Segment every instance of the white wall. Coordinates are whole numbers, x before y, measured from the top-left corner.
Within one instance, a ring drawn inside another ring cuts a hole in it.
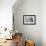
[[[15,0],[0,0],[0,27],[6,27],[10,29],[12,28],[12,8],[13,4],[17,1]]]
[[[42,9],[41,12],[41,34],[42,42],[42,46],[46,46],[46,0],[42,0],[41,4],[42,2],[41,9]]]
[[[45,33],[46,31],[45,31],[46,29],[45,28],[46,26],[45,26],[44,22],[46,22],[45,19],[46,16],[45,16],[46,14],[44,15],[44,12],[45,12],[45,8],[46,6],[44,6],[45,5],[45,0],[22,0],[22,3],[21,0],[20,0],[20,3],[15,3],[15,5],[13,7],[14,16],[16,17],[14,19],[15,19],[15,29],[18,30],[18,32],[22,32],[24,35],[23,36],[26,38],[27,37],[28,39],[31,39],[35,41],[36,46],[46,46],[45,42],[46,43],[46,41],[45,41],[46,39],[45,38],[46,38],[46,36],[45,36],[46,33]],[[23,24],[23,15],[32,15],[33,14],[36,15],[36,25],[25,25]],[[43,15],[44,15],[44,16]],[[45,29],[45,30],[44,29]],[[44,30],[44,31],[43,30]],[[44,37],[44,38],[43,38]],[[43,39],[42,38],[43,38]],[[44,39],[44,40],[43,40]],[[42,44],[42,45],[41,45]]]

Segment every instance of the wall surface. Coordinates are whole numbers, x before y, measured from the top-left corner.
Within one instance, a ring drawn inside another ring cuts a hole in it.
[[[41,4],[42,2],[41,9],[41,36],[42,40],[41,38],[42,42],[42,46],[46,46],[46,0],[42,0]]]
[[[41,24],[40,20],[41,16],[41,1],[39,0],[23,0],[23,1],[18,4],[20,5],[15,6],[17,5],[13,6],[14,8],[13,10],[14,14],[15,19],[14,17],[15,21],[14,24],[15,22],[15,29],[19,31],[17,32],[22,32],[23,34],[24,39],[25,38],[34,40],[36,44],[36,46],[41,46],[41,25],[39,24]],[[36,25],[24,25],[23,22],[23,15],[36,15]],[[20,1],[21,1],[22,0],[20,0]],[[14,12],[14,10],[15,10],[15,11]]]
[[[14,6],[13,6],[13,14],[14,14],[14,19],[15,21],[14,21],[14,24],[15,24],[15,30],[18,30],[18,32],[22,32],[23,33],[23,36],[26,39],[27,38],[27,39],[31,39],[35,41],[36,46],[46,46],[45,42],[46,43],[46,41],[44,40],[43,39],[45,39],[46,37],[45,35],[46,35],[46,33],[45,33],[46,31],[44,30],[45,29],[45,25],[44,22],[46,22],[45,20],[45,15],[44,15],[44,12],[45,12],[45,6],[44,6],[45,5],[45,0],[44,1],[43,0],[21,0],[20,1],[18,0],[19,1],[14,4]],[[36,25],[25,25],[23,24],[23,15],[36,15]],[[44,35],[44,38],[43,38]],[[44,7],[43,7],[44,6]],[[43,11],[44,11],[44,12]],[[44,16],[43,15],[44,15]],[[44,30],[44,31],[43,30]],[[43,38],[43,39],[42,38]]]
[[[16,1],[17,0],[0,0],[0,27],[8,27],[6,28],[12,29],[12,7]]]

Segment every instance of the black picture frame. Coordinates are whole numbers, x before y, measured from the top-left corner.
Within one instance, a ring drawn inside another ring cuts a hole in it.
[[[36,23],[36,15],[23,15],[23,24],[26,25],[35,25]]]

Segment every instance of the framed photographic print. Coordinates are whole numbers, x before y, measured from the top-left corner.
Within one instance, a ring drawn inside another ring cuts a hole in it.
[[[36,16],[34,15],[24,15],[23,18],[23,24],[26,25],[35,25],[36,23]]]

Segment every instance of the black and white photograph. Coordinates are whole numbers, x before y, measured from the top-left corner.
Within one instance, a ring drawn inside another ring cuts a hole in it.
[[[34,15],[24,15],[23,18],[23,24],[26,25],[35,25],[36,23],[36,16]]]

